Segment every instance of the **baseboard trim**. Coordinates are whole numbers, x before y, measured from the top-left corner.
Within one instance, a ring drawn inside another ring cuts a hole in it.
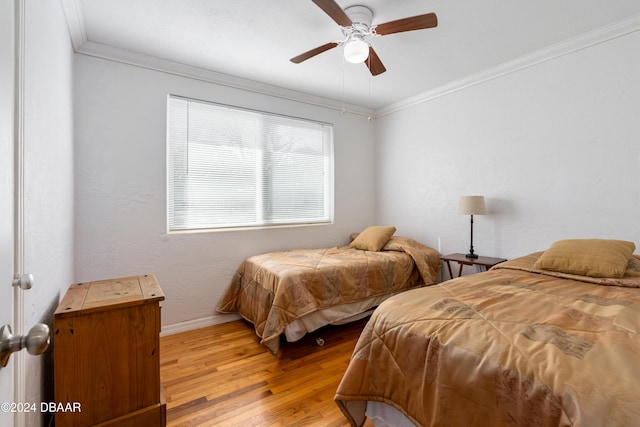
[[[203,318],[186,321],[168,325],[163,325],[160,336],[166,336],[188,331],[206,327],[229,322],[237,320],[241,318],[239,315],[235,315],[214,315]]]

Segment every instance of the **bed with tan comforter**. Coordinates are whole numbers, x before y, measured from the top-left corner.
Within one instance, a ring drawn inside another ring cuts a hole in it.
[[[590,277],[535,268],[541,252],[499,264],[489,271],[452,280],[427,288],[412,290],[388,299],[376,309],[360,337],[347,370],[337,391],[335,400],[353,426],[363,426],[367,401],[384,403],[399,411],[417,426],[640,426],[640,259],[632,255],[622,278]]]
[[[328,324],[346,317],[345,313],[353,315],[377,305],[389,296],[420,286],[433,284],[437,281],[440,264],[438,252],[411,239],[402,237],[392,237],[380,251],[366,251],[345,246],[317,249],[304,249],[276,252],[248,257],[238,268],[216,309],[222,313],[237,313],[253,324],[262,343],[275,353],[279,350],[280,336],[288,325],[295,321],[317,313],[326,313],[322,318],[322,323]]]

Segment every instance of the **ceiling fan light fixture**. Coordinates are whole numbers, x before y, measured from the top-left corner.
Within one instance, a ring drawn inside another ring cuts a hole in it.
[[[353,63],[362,63],[368,58],[369,54],[369,44],[363,40],[359,38],[354,38],[346,43],[344,47],[344,57],[348,62]]]

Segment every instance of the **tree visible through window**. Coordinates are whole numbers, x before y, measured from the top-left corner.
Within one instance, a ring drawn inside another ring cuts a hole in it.
[[[333,131],[329,124],[210,103],[169,95],[167,119],[167,159],[168,231],[255,227],[314,223],[330,223],[333,218]]]

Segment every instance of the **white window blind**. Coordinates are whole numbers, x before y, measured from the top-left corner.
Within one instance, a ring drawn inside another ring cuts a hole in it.
[[[332,126],[328,124],[177,97],[168,96],[167,141],[168,231],[252,227],[312,223],[327,223],[333,221],[333,137]]]

